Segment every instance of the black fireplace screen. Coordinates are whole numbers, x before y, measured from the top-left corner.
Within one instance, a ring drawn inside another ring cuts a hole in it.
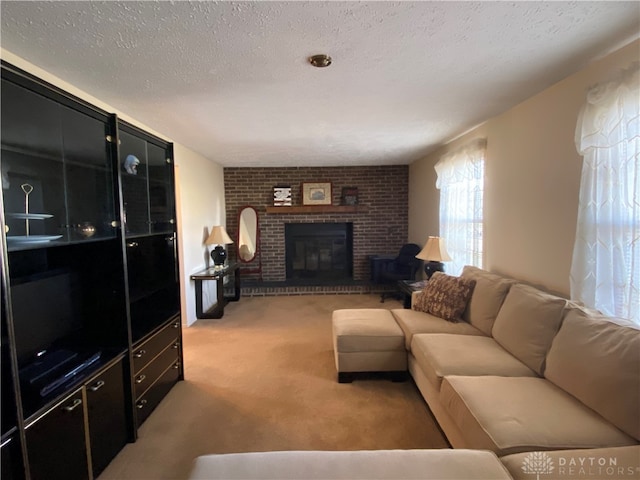
[[[285,225],[286,275],[287,280],[309,280],[325,282],[329,281],[352,280],[353,276],[352,256],[353,244],[352,223],[293,223]]]

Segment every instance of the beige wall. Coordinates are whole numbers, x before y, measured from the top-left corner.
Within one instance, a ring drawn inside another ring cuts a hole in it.
[[[189,275],[203,269],[210,264],[209,250],[204,243],[213,225],[225,225],[225,207],[223,167],[210,161],[179,144],[174,144],[174,155],[176,160],[177,208],[180,213],[178,223],[179,261],[183,266],[181,287],[183,323],[190,325],[196,321],[194,282],[189,280]],[[215,282],[203,282],[204,309],[215,303],[216,297]]]
[[[182,323],[189,325],[196,321],[194,285],[189,276],[208,265],[207,248],[204,244],[203,232],[213,225],[225,223],[225,211],[223,170],[220,165],[192,151],[180,144],[174,142],[174,154],[176,166],[177,212],[180,271],[180,285],[182,297]],[[11,53],[2,48],[1,53],[2,59],[106,111],[117,114],[122,119],[168,141],[173,141],[141,123],[125,112],[118,110],[85,92]],[[215,299],[215,287],[208,296]]]
[[[640,58],[640,41],[636,41],[619,50],[587,66],[582,70],[463,135],[437,151],[410,166],[409,215],[409,240],[422,244],[427,236],[438,234],[438,204],[439,192],[435,187],[434,165],[443,154],[477,137],[487,137],[487,146],[485,192],[485,210],[484,268],[542,285],[552,290],[568,295],[570,266],[575,234],[582,159],[577,152],[573,141],[578,113],[584,102],[588,87],[608,80],[618,72]]]

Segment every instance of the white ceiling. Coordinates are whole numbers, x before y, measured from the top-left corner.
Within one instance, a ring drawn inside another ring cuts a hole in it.
[[[486,2],[404,1],[393,2],[175,1],[147,2],[1,1],[1,47],[98,98],[179,143],[224,166],[296,166],[409,164],[458,134],[503,111],[584,67],[591,60],[640,35],[640,2]],[[322,52],[333,57],[333,64],[323,70],[310,66],[307,57]]]

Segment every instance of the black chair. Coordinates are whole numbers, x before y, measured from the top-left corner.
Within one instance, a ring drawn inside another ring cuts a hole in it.
[[[372,257],[372,281],[377,284],[389,285],[391,284],[396,285],[399,280],[414,280],[421,264],[421,260],[414,257],[420,252],[421,247],[413,243],[409,243],[402,246],[397,257],[393,258],[377,257]],[[383,302],[387,296],[398,296],[399,292],[395,289],[392,291],[384,291],[381,295],[381,302]]]

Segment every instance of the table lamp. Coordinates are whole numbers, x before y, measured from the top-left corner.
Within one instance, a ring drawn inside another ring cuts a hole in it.
[[[452,260],[446,250],[444,239],[440,237],[429,236],[427,241],[424,247],[415,257],[425,261],[424,269],[428,279],[430,279],[434,272],[439,271],[444,272],[444,266],[443,262]]]
[[[214,226],[210,234],[204,243],[207,245],[217,245],[211,252],[211,256],[215,266],[218,267],[224,265],[227,255],[224,245],[227,244],[233,243],[223,226]]]

